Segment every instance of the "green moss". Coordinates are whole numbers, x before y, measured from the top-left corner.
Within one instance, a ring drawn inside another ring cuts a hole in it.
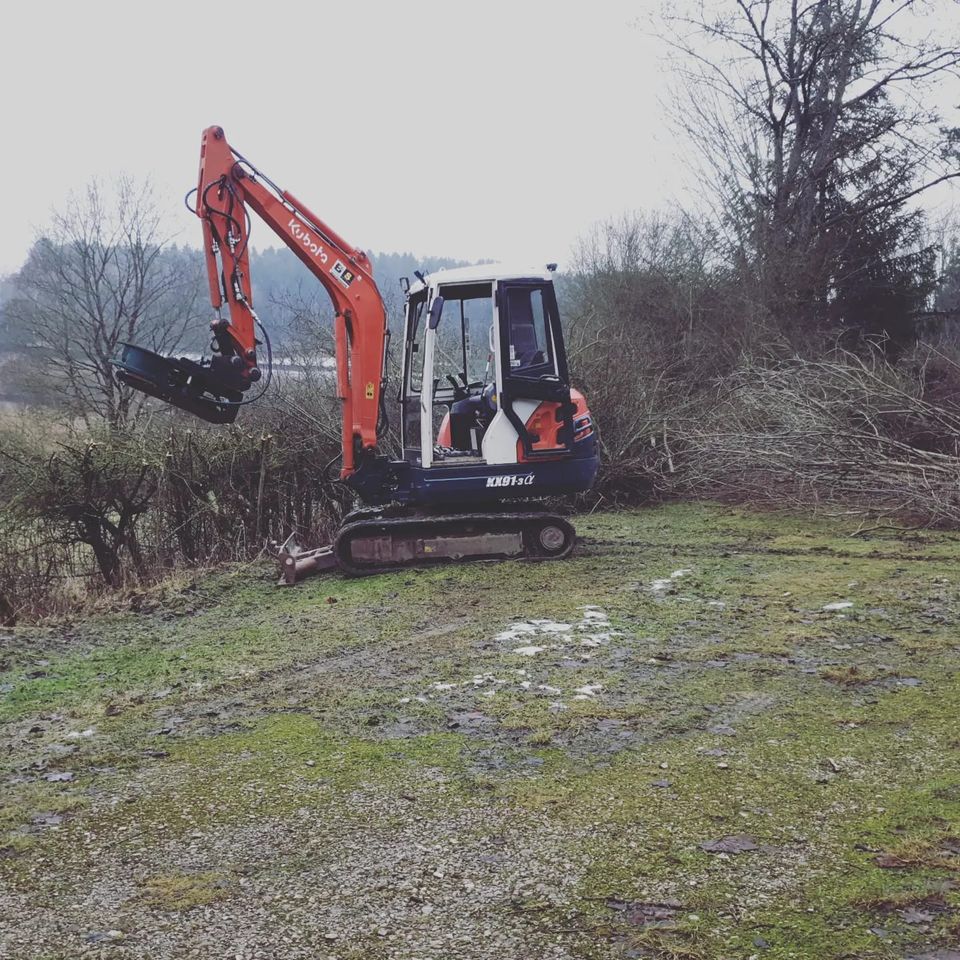
[[[170,790],[157,792],[100,820],[100,827],[110,832],[125,824],[135,825],[138,831],[162,830],[165,836],[174,836],[212,824],[222,825],[283,816],[306,806],[316,810],[318,817],[349,815],[341,803],[344,796],[367,787],[415,794],[425,806],[455,803],[460,795],[451,773],[460,769],[462,738],[449,734],[436,734],[400,741],[378,741],[342,738],[307,715],[273,715],[243,731],[174,745],[168,764],[183,767]]]
[[[586,543],[570,562],[542,566],[513,563],[442,568],[358,580],[318,579],[284,591],[238,570],[215,576],[197,592],[173,592],[148,612],[104,614],[76,628],[76,650],[40,630],[19,648],[2,680],[15,686],[0,707],[4,729],[16,732],[4,769],[18,772],[62,736],[65,724],[97,727],[68,760],[78,779],[69,784],[11,782],[4,786],[3,824],[31,855],[0,859],[0,873],[21,890],[94,874],[102,857],[127,856],[140,844],[217,827],[308,817],[316,827],[347,817],[363,830],[367,795],[379,797],[378,822],[409,826],[412,811],[436,822],[470,804],[478,812],[549,826],[584,873],[570,908],[595,957],[632,949],[651,957],[880,958],[910,955],[917,943],[944,944],[956,937],[960,778],[958,647],[953,626],[960,612],[956,588],[960,544],[938,533],[852,535],[854,526],[823,519],[686,504],[641,512],[599,514],[576,521]],[[545,617],[577,622],[586,603],[601,606],[621,634],[579,666],[516,658],[493,638],[511,621]],[[168,872],[140,902],[164,905],[231,891],[219,878]],[[610,898],[629,901],[679,900],[672,929],[639,928],[605,903]],[[121,803],[86,806],[85,790],[116,795],[139,767],[149,787]],[[703,841],[747,833],[760,848],[737,855],[707,853]],[[24,833],[33,814],[59,803],[67,815],[59,829]],[[538,696],[519,687],[518,669],[565,694]],[[922,931],[901,921],[900,911],[927,906],[931,917]],[[490,699],[468,681],[485,672],[505,681]],[[69,718],[41,721],[50,732],[25,740],[21,729],[42,714]],[[658,592],[649,585],[681,568],[692,571]],[[526,912],[532,925],[551,913],[533,897]],[[601,683],[600,694],[574,701],[571,690]],[[50,879],[30,864],[70,863]],[[481,712],[477,726],[457,727],[456,714]],[[822,608],[841,599],[854,604],[838,612]],[[26,677],[40,655],[45,676]],[[169,737],[155,731],[180,713]]]
[[[780,677],[764,682],[773,709],[740,719],[735,739],[701,735],[646,744],[587,774],[570,760],[535,781],[513,781],[500,788],[513,802],[594,832],[583,853],[591,865],[581,891],[586,911],[596,919],[610,916],[594,906],[608,897],[642,900],[678,896],[704,927],[692,941],[682,930],[652,936],[623,931],[637,947],[666,951],[701,950],[708,956],[754,952],[756,936],[770,944],[765,957],[884,957],[888,948],[870,930],[884,926],[883,897],[924,900],[932,882],[953,876],[960,868],[955,846],[960,822],[957,746],[950,714],[958,701],[955,677],[930,682],[922,694],[916,689],[885,693],[860,709],[859,721],[851,727],[845,702],[812,679]],[[741,678],[719,672],[713,683],[700,676],[684,685],[682,696],[735,708]],[[722,858],[703,852],[698,845],[706,840],[746,832],[761,846],[760,851]],[[934,913],[928,934],[933,942],[949,941],[955,916],[947,909]],[[734,903],[749,903],[759,895],[764,903],[749,922],[735,919]],[[924,726],[920,736],[891,738],[890,727],[908,720]],[[911,928],[902,924],[892,941],[908,943]],[[720,745],[728,751],[720,758],[704,752]],[[950,908],[960,899],[950,891],[942,896]],[[651,786],[666,779],[669,788]]]
[[[42,825],[52,818],[61,818],[68,814],[77,812],[86,805],[87,800],[77,789],[65,789],[63,785],[39,781],[18,784],[18,789],[4,791],[0,796],[0,846],[14,852],[23,852],[32,845],[31,838],[22,834],[22,830],[36,820]]]
[[[854,664],[846,666],[837,666],[824,668],[818,672],[822,678],[844,686],[856,686],[873,682],[884,675],[881,672]]]
[[[205,906],[228,898],[234,890],[234,885],[230,878],[220,873],[208,872],[195,873],[160,874],[149,877],[140,884],[139,900],[148,908],[174,912],[184,912],[200,906]]]

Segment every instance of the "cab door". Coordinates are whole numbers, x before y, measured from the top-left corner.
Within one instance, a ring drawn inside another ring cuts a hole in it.
[[[401,423],[401,438],[405,459],[418,460],[422,467],[429,468],[433,465],[434,441],[433,411],[437,386],[434,377],[434,357],[436,349],[437,332],[444,306],[444,299],[432,287],[408,299],[405,327],[404,366],[400,396],[402,410]]]
[[[553,284],[544,279],[498,281],[495,300],[497,317],[495,322],[497,365],[498,412],[484,440],[484,455],[488,463],[502,464],[561,457],[572,451],[574,405],[571,398],[566,357]]]
[[[422,289],[408,296],[405,314],[403,367],[398,399],[401,410],[400,422],[401,430],[401,442],[404,458],[411,462],[419,462],[421,433],[420,420],[420,399],[424,353],[424,331],[426,325],[428,290]]]

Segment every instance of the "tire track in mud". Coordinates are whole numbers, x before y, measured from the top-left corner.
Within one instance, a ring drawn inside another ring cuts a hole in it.
[[[579,537],[577,543],[577,549],[574,556],[601,556],[612,555],[618,552],[634,552],[642,550],[667,550],[674,554],[687,552],[724,558],[739,555],[761,555],[807,557],[831,557],[839,559],[931,562],[955,565],[960,565],[960,559],[943,554],[894,553],[877,550],[868,552],[844,551],[824,546],[817,546],[806,548],[763,546],[748,543],[723,545],[697,544],[686,551],[679,549],[677,545],[654,541],[632,540],[606,540],[589,537]]]

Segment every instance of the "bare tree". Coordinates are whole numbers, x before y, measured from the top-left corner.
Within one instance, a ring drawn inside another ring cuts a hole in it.
[[[695,416],[695,395],[710,378],[735,363],[740,338],[747,335],[746,324],[734,331],[726,318],[738,318],[738,310],[728,302],[731,291],[724,265],[716,259],[713,231],[682,214],[659,213],[646,215],[630,214],[599,224],[577,244],[571,270],[560,282],[567,347],[579,386],[584,387],[599,430],[603,467],[600,488],[607,499],[633,499],[659,494],[670,487],[671,449],[669,436],[683,418]]]
[[[734,0],[711,4],[690,1],[666,12],[664,36],[680,56],[675,60],[687,94],[678,98],[677,118],[699,149],[710,186],[736,250],[767,308],[783,320],[834,319],[841,302],[848,314],[877,309],[874,293],[895,287],[908,293],[900,307],[908,313],[930,294],[932,251],[921,246],[920,215],[904,208],[906,202],[938,184],[959,177],[956,131],[948,131],[924,98],[934,84],[960,66],[960,46],[934,37],[951,18],[937,15],[953,1],[923,4],[907,0]]]
[[[49,227],[35,244],[15,280],[16,294],[6,308],[7,320],[38,359],[30,375],[51,383],[65,406],[88,421],[100,419],[119,429],[139,414],[145,397],[116,383],[110,361],[118,356],[122,343],[130,341],[162,353],[176,350],[197,314],[199,258],[170,246],[161,231],[161,219],[150,184],[120,178],[108,192],[93,181],[81,197],[72,197],[64,210],[56,212]]]
[[[629,350],[641,366],[659,370],[664,362],[689,361],[697,352],[714,350],[709,340],[714,319],[710,301],[716,301],[716,284],[722,275],[714,230],[681,212],[657,212],[646,214],[629,213],[594,226],[575,246],[571,275],[565,279],[564,287],[571,310],[578,321],[570,335],[576,351],[588,340],[614,342],[617,346],[610,352],[619,357]]]

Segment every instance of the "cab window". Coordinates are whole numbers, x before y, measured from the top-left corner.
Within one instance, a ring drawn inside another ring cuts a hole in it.
[[[424,322],[423,317],[426,301],[426,290],[411,298],[409,306],[409,321],[410,327],[408,335],[409,339],[407,346],[409,353],[407,368],[409,372],[409,388],[412,393],[420,393],[422,380],[423,358],[424,354],[422,349]]]
[[[505,288],[505,306],[509,339],[509,352],[507,363],[509,375],[517,377],[536,377],[555,373],[553,345],[550,329],[549,306],[542,287],[530,283]]]
[[[448,374],[465,386],[483,380],[488,354],[488,336],[493,314],[492,285],[488,283],[442,285],[438,291],[444,299],[444,309],[437,331],[436,350],[434,364],[435,377],[444,385]]]

